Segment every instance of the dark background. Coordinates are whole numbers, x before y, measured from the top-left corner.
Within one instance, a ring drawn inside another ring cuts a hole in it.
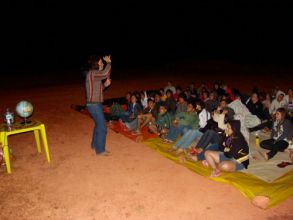
[[[232,63],[266,65],[292,66],[293,36],[292,26],[293,16],[291,5],[249,4],[234,5],[199,3],[190,4],[180,1],[176,3],[166,3],[162,5],[151,3],[132,4],[128,3],[90,4],[75,4],[63,5],[51,2],[26,5],[29,3],[13,4],[3,10],[9,13],[2,19],[1,62],[1,77],[9,77],[12,73],[27,72],[29,76],[36,72],[41,73],[68,70],[78,70],[83,67],[89,55],[95,53],[111,53],[114,67],[118,69],[153,67],[166,63],[175,62],[188,58],[197,60],[224,59]]]

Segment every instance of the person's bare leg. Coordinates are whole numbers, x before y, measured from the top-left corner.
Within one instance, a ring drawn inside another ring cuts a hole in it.
[[[139,115],[137,116],[138,122],[138,127],[137,125],[138,129],[139,130],[140,130],[142,126],[141,126],[144,120],[144,115]]]
[[[138,115],[137,118],[137,128],[134,132],[133,130],[133,134],[141,134],[141,125],[143,121],[143,115]]]
[[[150,124],[149,128],[151,132],[157,135],[159,135],[160,134],[157,129],[155,125],[155,124],[151,125]]]
[[[293,163],[293,150],[291,148],[289,151],[289,157],[292,163]]]
[[[235,172],[236,170],[236,164],[234,162],[230,161],[225,161],[221,162],[218,166],[218,168],[220,171],[229,172]]]
[[[261,156],[262,156],[265,161],[268,161],[268,154],[265,152],[258,150],[260,151],[258,151]]]
[[[145,127],[148,123],[152,121],[152,115],[151,114],[147,114],[143,116],[145,117],[143,124],[142,122],[141,128]]]
[[[205,157],[208,164],[212,169],[213,170],[211,174],[211,177],[215,177],[219,175],[220,171],[217,167],[217,166],[219,163],[219,152],[214,151],[210,151],[208,149],[205,153]]]

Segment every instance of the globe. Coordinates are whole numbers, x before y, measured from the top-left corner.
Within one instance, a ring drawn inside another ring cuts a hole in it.
[[[33,111],[33,107],[31,103],[27,101],[23,100],[19,102],[16,106],[16,111],[19,116],[23,118],[24,118],[24,120],[32,115]]]

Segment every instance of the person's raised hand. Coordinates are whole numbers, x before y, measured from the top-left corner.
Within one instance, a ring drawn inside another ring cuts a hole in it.
[[[105,87],[107,87],[111,85],[111,79],[107,78],[107,79],[104,84]]]
[[[106,55],[108,56],[104,56],[103,58],[106,63],[110,63],[111,61],[111,55]]]

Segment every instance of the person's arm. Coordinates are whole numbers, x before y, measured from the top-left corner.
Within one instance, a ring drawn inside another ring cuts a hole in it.
[[[289,120],[285,120],[283,124],[283,133],[281,135],[278,139],[278,141],[281,140],[288,139],[292,139],[292,136],[293,130],[291,122]]]
[[[103,83],[104,89],[110,86],[111,84],[111,79],[107,78],[104,84]]]
[[[199,115],[199,124],[200,128],[204,128],[206,126],[207,122],[208,118],[207,120],[206,113],[205,114],[204,109]]]
[[[217,120],[218,124],[218,127],[223,130],[225,130],[227,128],[227,124],[225,124],[225,114],[220,114],[218,118],[218,122]]]
[[[105,69],[101,70],[97,70],[95,71],[94,69],[93,73],[94,77],[99,79],[102,80],[107,78],[109,79],[111,71],[111,57],[109,54],[108,56],[104,56],[103,59],[107,64],[105,68]]]
[[[99,79],[102,80],[108,78],[109,78],[111,71],[111,62],[110,64],[109,62],[104,70],[92,70],[92,72],[94,77]]]
[[[233,157],[235,159],[243,158],[249,154],[249,148],[244,138],[238,137],[234,139],[233,138],[231,149],[230,147],[230,151],[225,154],[225,155],[229,157]]]

